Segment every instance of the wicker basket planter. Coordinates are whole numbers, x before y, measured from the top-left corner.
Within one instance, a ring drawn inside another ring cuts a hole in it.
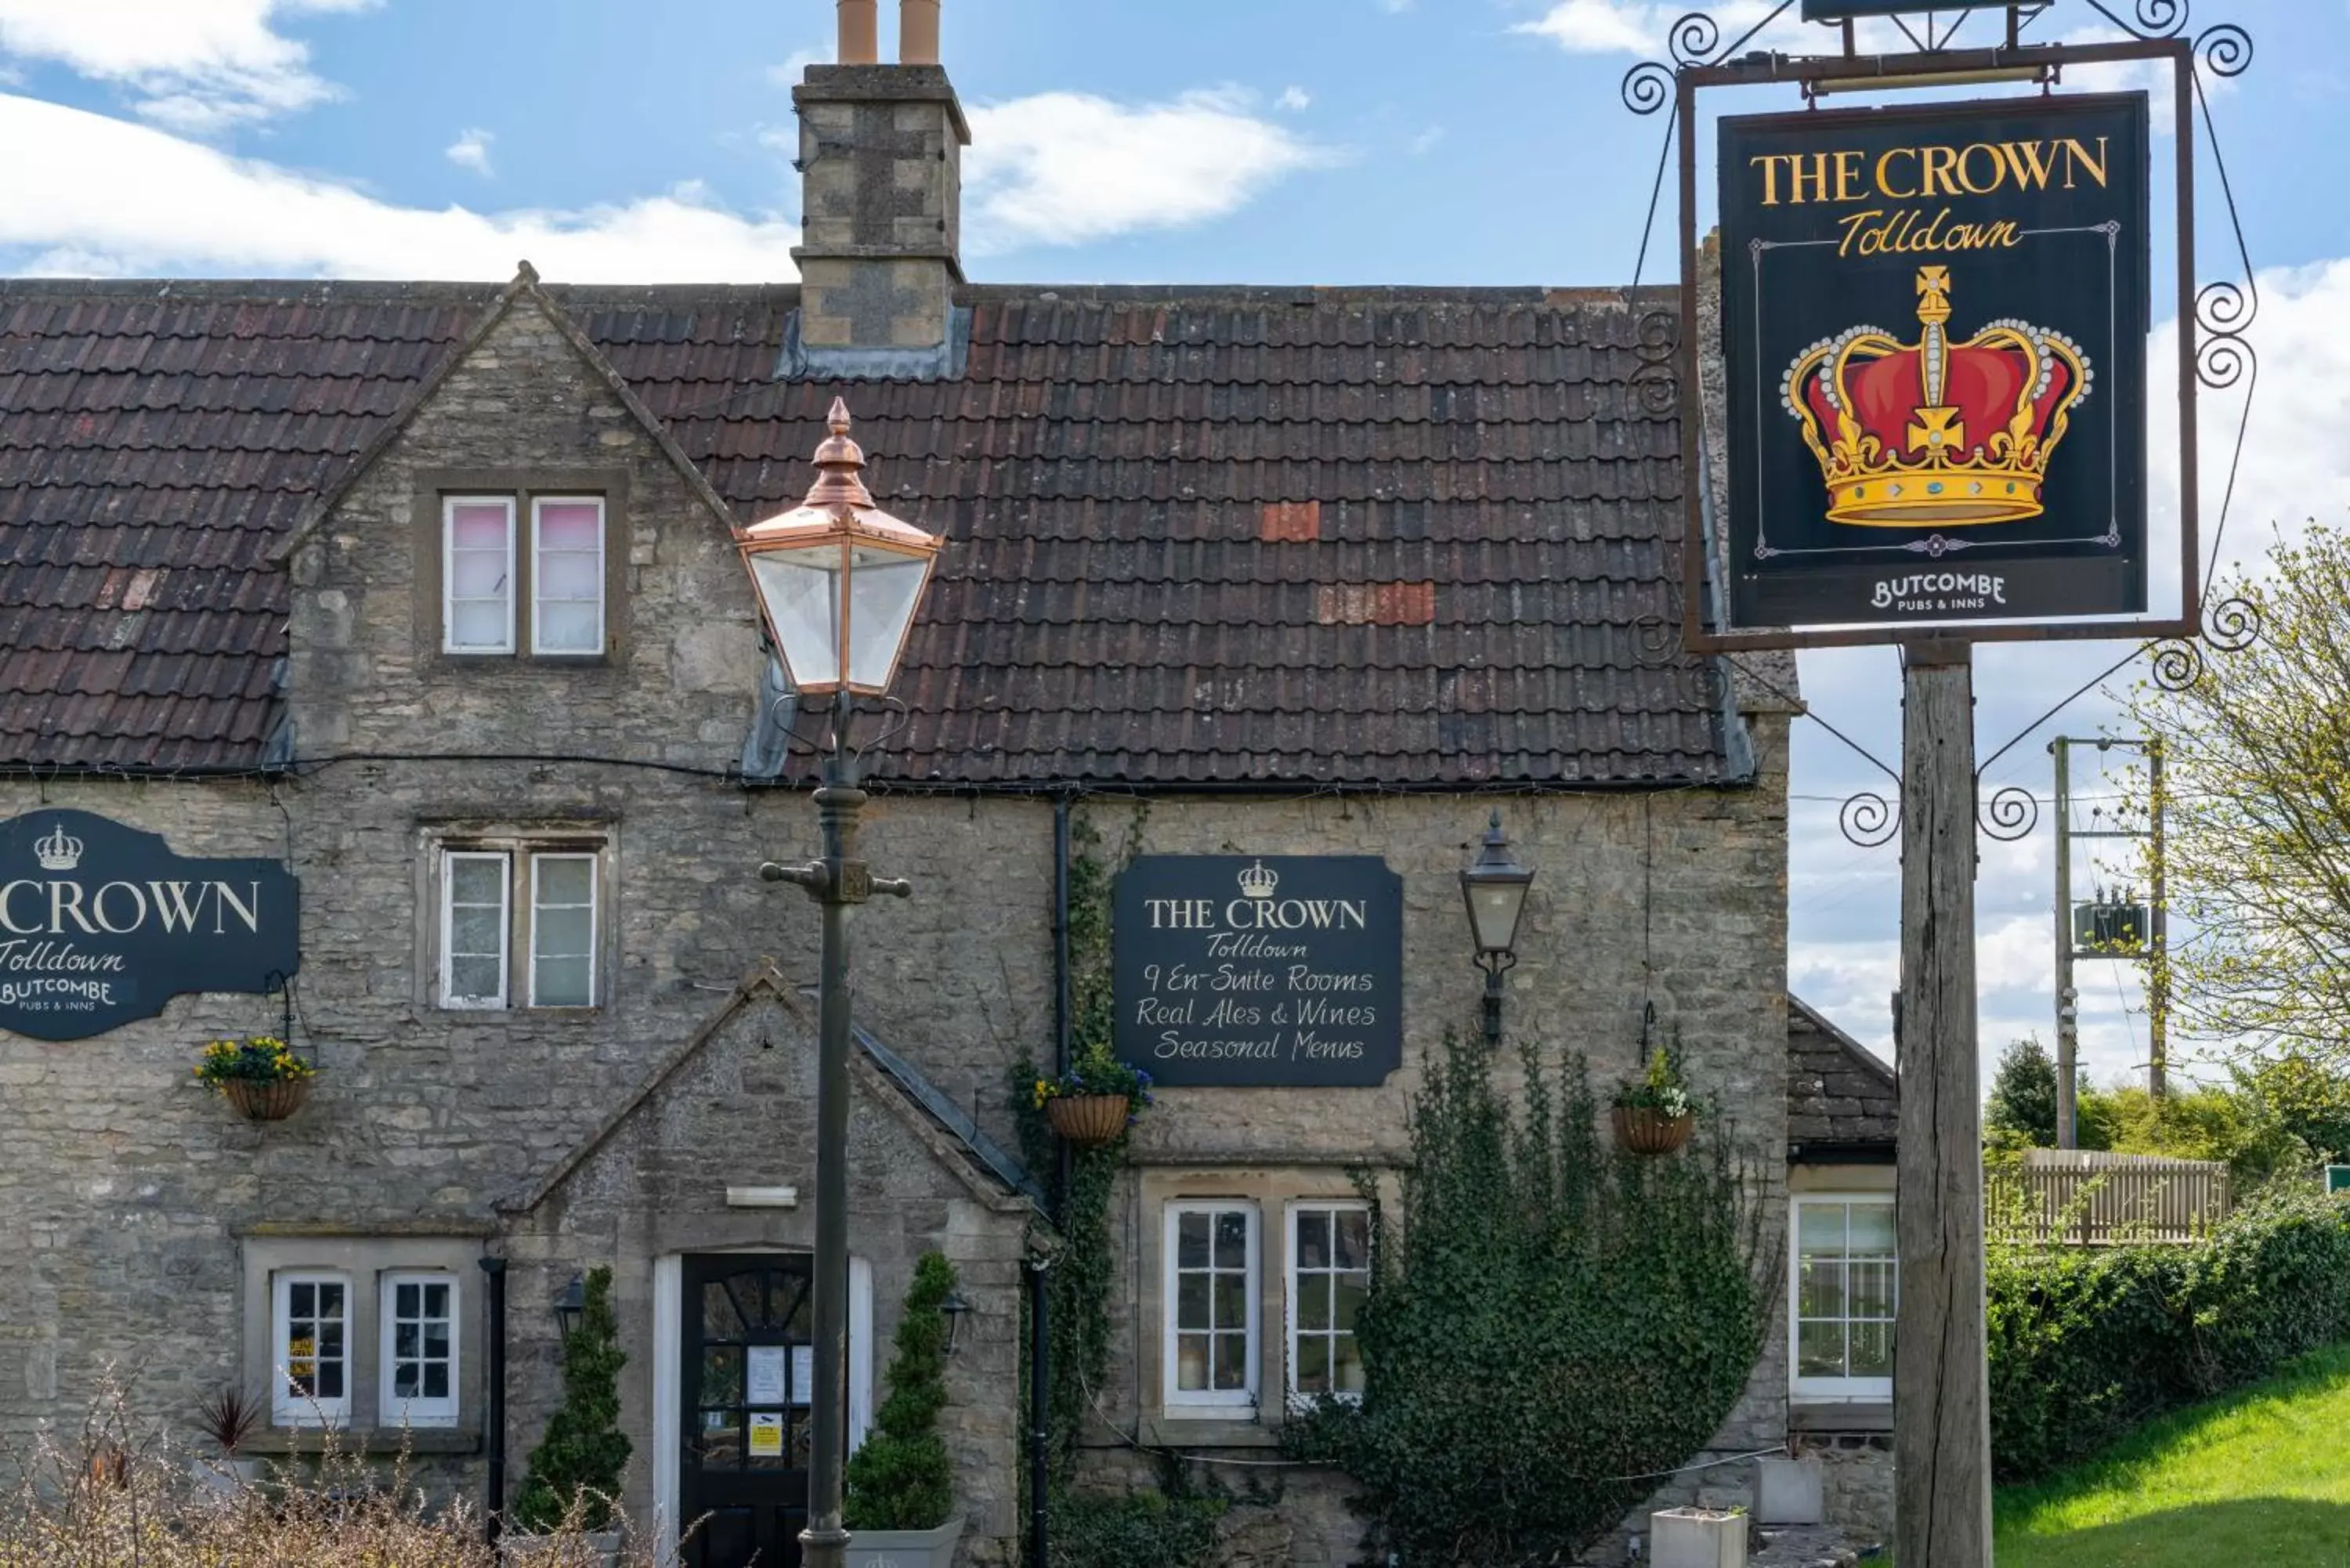
[[[274,1122],[285,1119],[302,1107],[308,1098],[314,1079],[305,1077],[271,1080],[230,1080],[219,1085],[224,1097],[245,1118],[255,1121]]]
[[[1676,1151],[1689,1142],[1697,1118],[1690,1113],[1672,1117],[1650,1108],[1617,1106],[1610,1112],[1617,1142],[1628,1151],[1644,1156],[1659,1156]]]
[[[1060,1095],[1046,1100],[1045,1109],[1055,1134],[1079,1147],[1099,1147],[1113,1142],[1126,1131],[1131,1110],[1130,1098],[1122,1095]]]

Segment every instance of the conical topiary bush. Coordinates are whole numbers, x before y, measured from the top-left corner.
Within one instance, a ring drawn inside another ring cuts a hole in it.
[[[529,1460],[529,1476],[515,1509],[515,1520],[525,1530],[546,1532],[569,1523],[591,1532],[617,1529],[622,1473],[632,1450],[629,1438],[619,1429],[618,1375],[627,1359],[619,1345],[612,1301],[613,1270],[602,1266],[586,1275],[581,1326],[567,1335],[562,1348],[565,1397]]]
[[[931,1530],[947,1521],[952,1507],[951,1464],[938,1428],[938,1416],[947,1401],[943,1381],[947,1322],[942,1307],[955,1289],[956,1272],[941,1253],[930,1251],[918,1260],[894,1340],[893,1356],[885,1375],[887,1393],[866,1440],[847,1462],[845,1524],[852,1532]]]

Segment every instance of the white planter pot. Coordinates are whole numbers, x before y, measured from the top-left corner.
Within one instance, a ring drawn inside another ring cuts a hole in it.
[[[1761,1524],[1815,1525],[1824,1519],[1824,1477],[1820,1460],[1814,1455],[1799,1459],[1766,1458],[1758,1460],[1755,1514]]]
[[[950,1568],[965,1522],[960,1516],[933,1530],[915,1532],[854,1531],[845,1557],[846,1568]]]
[[[1673,1509],[1651,1514],[1650,1553],[1654,1568],[1747,1568],[1748,1516],[1693,1509]]]
[[[258,1480],[264,1463],[258,1459],[224,1456],[192,1459],[189,1468],[192,1477],[204,1489],[223,1498],[231,1496]]]

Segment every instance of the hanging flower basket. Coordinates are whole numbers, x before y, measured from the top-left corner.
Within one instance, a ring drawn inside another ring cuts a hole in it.
[[[1659,1156],[1676,1151],[1690,1141],[1697,1117],[1688,1111],[1675,1116],[1652,1108],[1619,1106],[1612,1108],[1611,1116],[1617,1142],[1629,1152],[1645,1156]]]
[[[310,1096],[313,1079],[307,1077],[265,1081],[230,1081],[219,1086],[224,1098],[246,1119],[265,1122],[282,1121],[301,1108]]]
[[[1610,1116],[1619,1143],[1627,1151],[1645,1156],[1661,1156],[1680,1148],[1691,1137],[1699,1108],[1681,1075],[1676,1052],[1659,1046],[1651,1054],[1643,1077],[1620,1085],[1614,1097]]]
[[[223,1096],[245,1118],[257,1121],[279,1121],[292,1115],[306,1103],[317,1070],[313,1062],[295,1054],[286,1041],[271,1035],[208,1042],[193,1073],[197,1079]]]
[[[1117,1094],[1061,1095],[1047,1098],[1045,1106],[1047,1117],[1055,1133],[1075,1145],[1090,1147],[1111,1144],[1126,1132],[1131,1113],[1131,1103],[1128,1096]]]
[[[1056,1078],[1035,1081],[1034,1104],[1044,1112],[1055,1134],[1077,1147],[1096,1147],[1112,1143],[1121,1137],[1143,1108],[1153,1103],[1149,1072],[1111,1057],[1105,1048],[1085,1051],[1072,1066]]]

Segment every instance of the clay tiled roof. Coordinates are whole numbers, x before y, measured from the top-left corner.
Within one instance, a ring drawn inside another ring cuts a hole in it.
[[[1789,999],[1788,1137],[1792,1145],[1892,1147],[1898,1137],[1899,1112],[1898,1080],[1894,1070],[1816,1011],[1792,995]]]
[[[902,780],[1007,788],[1063,783],[1617,785],[1729,779],[1714,671],[1669,646],[1679,523],[1678,424],[1634,387],[1638,313],[1615,295],[1502,291],[972,288],[966,373],[940,382],[777,381],[795,288],[678,287],[550,289],[743,521],[801,493],[831,397],[848,396],[879,500],[949,538],[899,690],[914,719],[881,768]],[[252,765],[262,757],[289,588],[268,556],[307,506],[332,489],[499,292],[486,286],[32,283],[0,286],[0,685],[14,695],[0,725],[8,760],[80,766]]]
[[[404,403],[432,365],[496,291],[332,285],[34,284],[0,285],[0,762],[14,765],[150,768],[250,766],[261,759],[288,607],[288,587],[267,556],[309,501]]]

